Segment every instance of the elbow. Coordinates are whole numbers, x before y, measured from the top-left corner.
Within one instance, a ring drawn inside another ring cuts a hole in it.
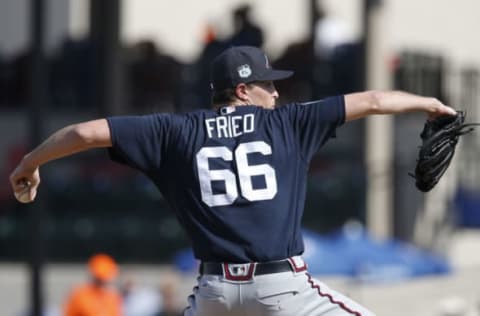
[[[108,147],[112,145],[110,131],[106,119],[100,119],[72,125],[72,129],[71,129],[74,140],[83,147],[85,148]]]
[[[369,114],[381,114],[383,113],[382,108],[382,93],[383,92],[374,90],[368,92],[368,107],[367,105]]]
[[[83,146],[87,147],[94,142],[94,138],[92,132],[83,124],[76,124],[71,126],[70,132],[70,136],[73,142],[78,144],[82,144]]]

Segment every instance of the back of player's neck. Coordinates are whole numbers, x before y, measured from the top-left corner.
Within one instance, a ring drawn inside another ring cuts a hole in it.
[[[214,104],[213,107],[213,109],[218,110],[219,108],[226,107],[233,107],[249,105],[249,103],[244,102],[240,100],[237,100],[227,103]]]

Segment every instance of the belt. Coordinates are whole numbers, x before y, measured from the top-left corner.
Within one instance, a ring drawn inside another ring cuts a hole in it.
[[[200,265],[199,271],[201,275],[207,274],[212,275],[223,275],[226,279],[236,281],[244,281],[249,280],[254,276],[279,273],[284,272],[301,272],[306,270],[306,264],[302,263],[300,266],[291,258],[285,260],[268,262],[248,263],[243,263],[239,264],[231,263],[202,262]]]

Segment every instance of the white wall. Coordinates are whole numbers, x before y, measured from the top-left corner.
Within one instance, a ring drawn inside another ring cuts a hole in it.
[[[30,0],[1,0],[0,5],[0,53],[9,56],[17,54],[28,48],[30,37]],[[45,41],[46,49],[51,52],[67,34],[69,15],[68,16],[69,1],[61,0],[46,0],[45,5],[46,24],[45,27],[46,32]]]
[[[480,67],[480,44],[478,32],[480,28],[480,0],[405,0],[400,1],[390,0],[386,2],[390,24],[389,26],[391,33],[390,44],[393,50],[404,47],[417,48],[444,53],[460,64],[475,64]]]
[[[14,54],[21,50],[26,48],[28,39],[29,25],[27,21],[28,15],[29,5],[27,5],[27,0],[3,0],[0,4],[0,53],[8,55]]]

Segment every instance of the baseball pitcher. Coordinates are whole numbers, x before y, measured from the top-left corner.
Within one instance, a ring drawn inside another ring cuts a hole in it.
[[[26,203],[34,200],[40,181],[39,167],[49,161],[93,148],[108,148],[112,160],[128,165],[147,175],[163,194],[191,240],[195,256],[201,261],[197,285],[189,299],[184,316],[249,315],[336,316],[345,315],[370,316],[372,312],[312,277],[302,257],[304,249],[300,227],[305,201],[308,166],[314,154],[335,135],[336,129],[346,122],[376,114],[393,114],[415,111],[426,112],[431,119],[441,115],[455,115],[455,111],[435,99],[394,91],[371,91],[336,96],[306,103],[294,103],[275,108],[278,93],[273,82],[291,76],[292,72],[272,69],[265,54],[256,47],[240,46],[227,49],[214,60],[211,69],[211,86],[213,94],[213,109],[178,115],[168,114],[111,117],[71,125],[59,130],[23,158],[10,177],[13,190]]]

